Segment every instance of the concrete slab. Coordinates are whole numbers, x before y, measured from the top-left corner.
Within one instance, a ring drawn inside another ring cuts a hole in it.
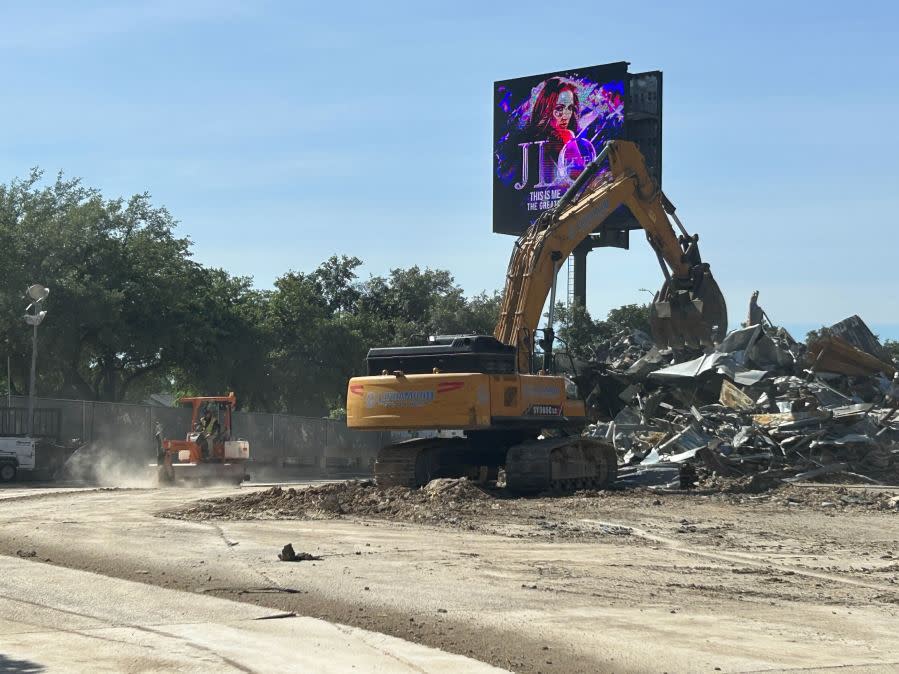
[[[498,672],[503,671],[471,659],[380,634],[306,617],[295,617],[263,607],[127,581],[23,559],[0,557],[0,671],[31,672],[172,672],[230,672],[308,671],[323,672]]]

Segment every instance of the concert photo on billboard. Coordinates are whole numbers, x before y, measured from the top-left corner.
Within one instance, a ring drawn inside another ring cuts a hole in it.
[[[624,133],[627,62],[623,62],[495,82],[494,87],[494,146],[493,231],[519,235],[546,210],[552,208],[588,163],[595,158],[606,140],[622,137]]]

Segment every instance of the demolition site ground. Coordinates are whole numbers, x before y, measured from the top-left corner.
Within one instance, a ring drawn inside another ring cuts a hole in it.
[[[517,499],[463,480],[436,480],[420,490],[380,489],[367,480],[272,487],[124,490],[4,490],[0,552],[42,574],[44,569],[66,567],[151,586],[267,607],[283,618],[309,616],[389,635],[519,672],[770,671],[896,671],[899,656],[899,488],[866,484],[812,485],[730,479],[704,483],[702,474],[695,489],[643,488]],[[285,564],[278,556],[289,543],[300,561]]]
[[[475,671],[557,672],[806,671],[894,672],[899,666],[899,365],[858,317],[849,317],[803,345],[779,327],[756,325],[735,331],[708,353],[684,355],[660,350],[640,331],[624,332],[600,347],[578,376],[598,420],[583,433],[612,447],[618,456],[617,479],[606,490],[518,497],[501,487],[503,476],[483,486],[459,477],[436,479],[419,488],[379,488],[371,479],[234,487],[126,489],[0,489],[0,642],[21,660],[65,654],[59,640],[74,644],[71,653],[106,653],[109,671],[290,671]],[[139,629],[146,644],[95,639],[122,629]],[[74,616],[92,626],[91,635],[70,627]]]

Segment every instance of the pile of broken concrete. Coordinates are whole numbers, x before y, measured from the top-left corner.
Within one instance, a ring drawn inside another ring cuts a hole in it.
[[[648,335],[638,332],[622,334],[615,344],[604,345],[591,367],[599,373],[588,401],[593,413],[609,420],[589,426],[586,433],[613,442],[621,461],[619,485],[689,488],[699,487],[763,489],[775,482],[831,480],[878,484],[899,484],[899,374],[888,352],[859,317],[853,316],[819,332],[806,344],[798,342],[785,330],[763,322],[736,330],[707,352],[688,354],[654,347]]]

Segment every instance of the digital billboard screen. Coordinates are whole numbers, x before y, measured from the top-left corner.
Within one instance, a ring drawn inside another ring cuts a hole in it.
[[[628,80],[627,61],[494,82],[494,101],[493,232],[519,235],[545,211],[551,209],[588,163],[594,159],[606,141],[625,137],[626,101]]]

